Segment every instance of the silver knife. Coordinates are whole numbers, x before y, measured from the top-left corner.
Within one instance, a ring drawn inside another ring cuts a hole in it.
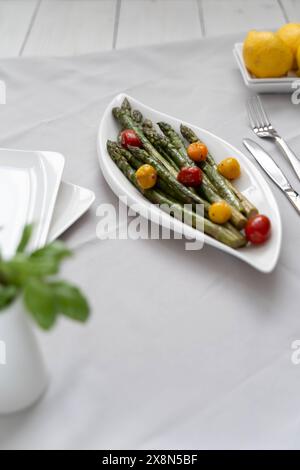
[[[258,144],[250,139],[244,139],[243,143],[248,150],[263,169],[276,185],[280,188],[290,201],[300,215],[300,196],[292,187],[282,171],[275,162],[269,154]]]

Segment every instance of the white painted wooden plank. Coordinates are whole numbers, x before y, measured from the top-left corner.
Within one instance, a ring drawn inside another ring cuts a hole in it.
[[[9,1],[0,1],[0,57],[7,57],[18,56],[30,25],[36,8],[38,4],[37,0],[11,0]]]
[[[300,1],[298,0],[281,0],[281,4],[283,8],[289,22],[295,22],[299,23],[300,21]]]
[[[118,32],[116,42],[116,48],[120,48],[154,44],[198,38],[202,36],[200,24],[198,4],[196,0],[121,0],[121,5],[119,19]]]
[[[212,36],[230,33],[247,31],[251,29],[271,29],[279,27],[285,20],[283,13],[277,1],[278,0],[229,0],[225,1],[221,0],[202,0],[202,7],[204,20],[205,36]]]
[[[42,0],[40,7],[27,42],[25,46],[23,55],[27,56],[32,55],[51,55],[55,56],[74,55],[99,51],[112,48],[116,4],[116,0],[62,0],[58,1],[46,0]]]

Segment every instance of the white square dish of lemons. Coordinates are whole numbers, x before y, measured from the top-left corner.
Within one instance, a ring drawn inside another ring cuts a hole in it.
[[[236,43],[233,50],[234,56],[241,72],[246,86],[258,93],[291,93],[298,88],[300,81],[299,75],[297,74],[300,68],[300,24],[296,23],[290,23],[282,26],[277,32],[265,31],[250,31],[247,35],[243,43]]]

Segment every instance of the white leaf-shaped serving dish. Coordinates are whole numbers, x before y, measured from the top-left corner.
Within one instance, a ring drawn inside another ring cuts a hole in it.
[[[235,250],[200,232],[186,225],[184,229],[185,235],[194,239],[202,240],[206,243],[234,256],[242,260],[262,272],[268,273],[272,271],[276,265],[280,253],[282,233],[282,228],[280,215],[276,201],[269,186],[255,166],[251,163],[245,155],[227,142],[208,131],[155,110],[125,94],[119,94],[113,99],[104,112],[98,131],[97,146],[100,166],[107,183],[118,197],[126,196],[128,206],[140,207],[142,215],[147,212],[155,223],[159,215],[160,224],[179,233],[183,233],[182,222],[171,217],[152,205],[126,178],[111,159],[106,148],[107,139],[116,140],[119,130],[119,126],[112,114],[112,108],[120,105],[126,96],[133,107],[140,110],[144,116],[150,118],[153,122],[166,121],[178,131],[181,122],[192,128],[195,132],[206,144],[217,162],[229,156],[234,156],[239,160],[242,170],[242,175],[236,183],[239,190],[253,202],[262,214],[268,215],[272,224],[272,234],[270,238],[265,244],[258,246],[248,246]]]

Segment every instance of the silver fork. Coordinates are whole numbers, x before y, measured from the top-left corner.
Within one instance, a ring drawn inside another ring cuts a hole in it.
[[[289,147],[286,142],[278,133],[271,124],[269,119],[263,107],[260,97],[256,95],[248,100],[248,113],[250,122],[252,129],[257,136],[263,138],[268,138],[272,139],[276,142],[283,152],[291,164],[300,181],[300,162],[294,153]]]

